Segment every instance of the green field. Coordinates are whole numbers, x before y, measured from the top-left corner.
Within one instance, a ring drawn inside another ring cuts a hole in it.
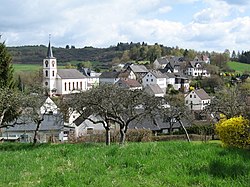
[[[250,71],[250,64],[246,64],[232,61],[231,61],[227,63],[230,68],[236,71],[236,74],[239,73],[241,74],[248,71],[249,73]]]
[[[14,70],[16,72],[25,71],[23,72],[32,71],[37,71],[42,68],[42,65],[40,64],[13,64]]]
[[[20,187],[45,186],[77,186],[94,186],[98,187],[103,186],[117,186],[126,187],[147,186],[149,187],[160,186],[164,187],[171,186],[183,187],[188,186],[211,186],[240,187],[249,186],[250,182],[250,152],[246,150],[230,149],[223,148],[217,143],[198,143],[176,142],[151,142],[149,143],[131,143],[121,146],[115,144],[107,147],[103,144],[42,144],[34,147],[29,144],[16,144],[4,143],[0,144],[0,162],[1,166],[0,175],[0,186],[16,186]]]

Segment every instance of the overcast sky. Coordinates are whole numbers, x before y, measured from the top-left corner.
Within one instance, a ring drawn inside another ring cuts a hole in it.
[[[60,47],[64,47],[68,44],[80,48],[85,46],[102,47],[108,47],[111,45],[115,45],[119,42],[145,42],[149,44],[159,43],[169,47],[178,46],[182,48],[223,52],[225,49],[234,50],[250,50],[250,0],[59,0],[0,0],[0,33],[2,37],[1,41],[5,40],[7,46],[38,45],[42,44],[47,46],[50,33],[52,46]]]

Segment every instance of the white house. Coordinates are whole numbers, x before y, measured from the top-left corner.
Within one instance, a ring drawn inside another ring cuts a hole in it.
[[[87,89],[87,78],[81,73],[78,70],[74,69],[57,69],[57,60],[53,55],[51,46],[49,41],[47,56],[43,61],[43,85],[47,88],[49,96],[56,95],[62,95],[69,94],[75,92],[82,91],[86,91]]]
[[[43,119],[40,125],[38,132],[38,142],[43,143],[50,141],[59,141],[63,142],[63,141],[67,140],[69,132],[74,132],[74,127],[69,127],[64,124],[63,116],[59,111],[59,109],[53,101],[48,97],[40,108],[40,113],[43,117]],[[20,115],[22,116],[16,121],[19,123],[21,123],[21,125],[17,124],[14,124],[14,126],[6,128],[2,128],[2,138],[5,140],[9,140],[9,139],[13,140],[13,137],[22,142],[32,142],[37,125],[34,121],[27,116],[28,117],[24,116]]]
[[[190,61],[187,66],[186,70],[185,71],[185,75],[195,77],[210,77],[210,73],[206,70],[204,66],[204,62],[194,61]]]
[[[89,120],[87,119],[85,119],[80,116],[74,121],[75,127],[75,132],[76,137],[85,136],[83,135],[98,133],[105,131],[105,128],[104,128],[102,123],[99,123],[95,124]],[[103,121],[103,120],[100,116],[90,115],[88,118],[94,121]]]
[[[98,73],[94,71],[89,68],[83,68],[81,71],[83,74],[87,79],[87,90],[88,90],[99,85],[99,77],[101,74],[102,73]]]
[[[157,84],[163,91],[165,93],[167,86],[167,79],[166,75],[165,75],[159,71],[155,70],[152,70],[148,72],[142,79],[142,84],[145,88],[148,85]]]
[[[202,89],[198,89],[190,92],[190,93],[185,96],[185,103],[189,108],[191,110],[195,110],[197,111],[202,110],[211,103],[211,97]]]

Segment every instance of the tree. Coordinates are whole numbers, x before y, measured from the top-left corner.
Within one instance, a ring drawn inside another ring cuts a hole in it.
[[[17,119],[20,115],[22,110],[23,97],[22,94],[16,91],[12,90],[8,88],[0,88],[0,128],[11,126],[12,126],[17,123]]]
[[[191,114],[187,107],[184,103],[184,98],[182,94],[167,94],[162,101],[163,102],[160,108],[158,109],[160,109],[159,113],[164,116],[165,121],[169,123],[170,124],[170,128],[169,133],[172,134],[173,132],[173,126],[175,123],[179,123],[179,124],[183,129],[186,135],[188,141],[190,142],[190,139],[186,129],[184,125],[182,121],[185,117],[190,123],[193,119]]]
[[[13,72],[14,70],[12,64],[12,58],[7,49],[4,42],[2,44],[0,41],[0,86],[1,88],[5,87],[12,88],[14,87]]]
[[[122,145],[125,141],[126,133],[130,123],[135,120],[140,120],[144,116],[150,113],[156,108],[157,104],[155,97],[150,96],[144,92],[140,90],[131,91],[120,88],[113,85],[102,85],[80,94],[76,94],[69,103],[74,110],[78,111],[82,115],[84,119],[88,119],[94,123],[102,123],[106,131],[106,144],[109,145],[109,141],[111,122],[119,125],[120,133],[120,142]],[[101,116],[103,120],[97,121],[93,121],[88,117],[93,114],[96,115]]]
[[[242,115],[243,116],[247,116],[249,112],[248,107],[246,104],[248,97],[248,96],[241,93],[238,86],[232,86],[232,87],[221,89],[223,90],[218,91],[215,93],[215,97],[212,99],[211,104],[207,107],[211,114],[212,112],[214,116],[219,116],[215,114],[221,114],[225,116],[227,120],[228,119],[231,119],[230,118]]]

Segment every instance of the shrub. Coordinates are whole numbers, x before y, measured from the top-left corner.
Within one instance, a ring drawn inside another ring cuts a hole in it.
[[[241,116],[239,117],[234,117],[227,120],[224,119],[222,120],[217,124],[216,125],[216,132],[219,136],[222,142],[225,146],[235,147],[242,148],[249,148],[250,144],[250,124],[249,120],[246,119]]]

